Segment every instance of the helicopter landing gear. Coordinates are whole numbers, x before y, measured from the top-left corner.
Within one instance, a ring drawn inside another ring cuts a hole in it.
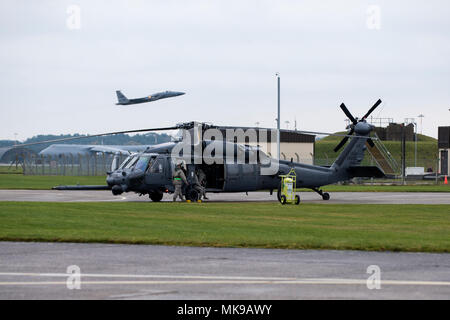
[[[282,202],[281,195],[281,181],[278,186],[277,194],[277,198],[280,203]]]
[[[321,195],[323,200],[325,200],[325,201],[330,199],[330,197],[329,193],[325,192],[322,191],[322,190],[315,188],[310,188],[314,191],[320,195]]]
[[[196,189],[189,187],[186,191],[186,200],[190,200],[192,202],[198,202],[196,201],[200,200],[200,194]]]
[[[163,193],[159,191],[151,191],[149,194],[149,198],[154,202],[159,202],[161,201],[163,197]]]

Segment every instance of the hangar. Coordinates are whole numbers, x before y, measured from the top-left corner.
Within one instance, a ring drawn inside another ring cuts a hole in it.
[[[1,148],[0,149],[0,163],[2,163],[23,162],[23,159],[28,157],[31,156],[35,155],[35,152],[29,149],[22,147],[3,147]]]

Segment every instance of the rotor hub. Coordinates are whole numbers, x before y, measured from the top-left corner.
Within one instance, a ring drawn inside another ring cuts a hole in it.
[[[355,126],[355,130],[354,128],[355,133],[362,135],[367,135],[371,132],[372,128],[372,126],[364,121],[359,121]]]

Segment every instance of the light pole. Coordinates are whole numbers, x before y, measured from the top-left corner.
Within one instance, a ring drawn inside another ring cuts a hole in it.
[[[415,167],[417,167],[417,140],[418,142],[417,135],[417,124],[418,123],[414,122],[415,130],[415,135],[414,133],[415,139]]]
[[[277,102],[278,107],[277,112],[277,158],[279,161],[280,157],[280,76],[278,72],[276,73],[277,81],[277,89],[278,94],[277,99],[278,104]]]
[[[286,127],[288,130],[289,128],[290,121],[289,123],[289,121],[285,121]]]
[[[422,121],[424,116],[425,115],[421,114],[417,116],[420,118],[421,130],[421,134],[423,134],[423,128]]]
[[[414,167],[417,167],[417,131],[417,123],[415,119],[416,118],[405,118],[405,124],[407,124],[412,123],[414,127]]]

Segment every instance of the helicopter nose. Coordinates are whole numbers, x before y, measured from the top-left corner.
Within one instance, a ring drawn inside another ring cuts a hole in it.
[[[184,92],[175,92],[174,94],[177,96],[183,95],[186,93]]]
[[[112,190],[113,195],[119,195],[123,193],[123,190],[121,186],[119,185],[114,185],[111,190]]]

